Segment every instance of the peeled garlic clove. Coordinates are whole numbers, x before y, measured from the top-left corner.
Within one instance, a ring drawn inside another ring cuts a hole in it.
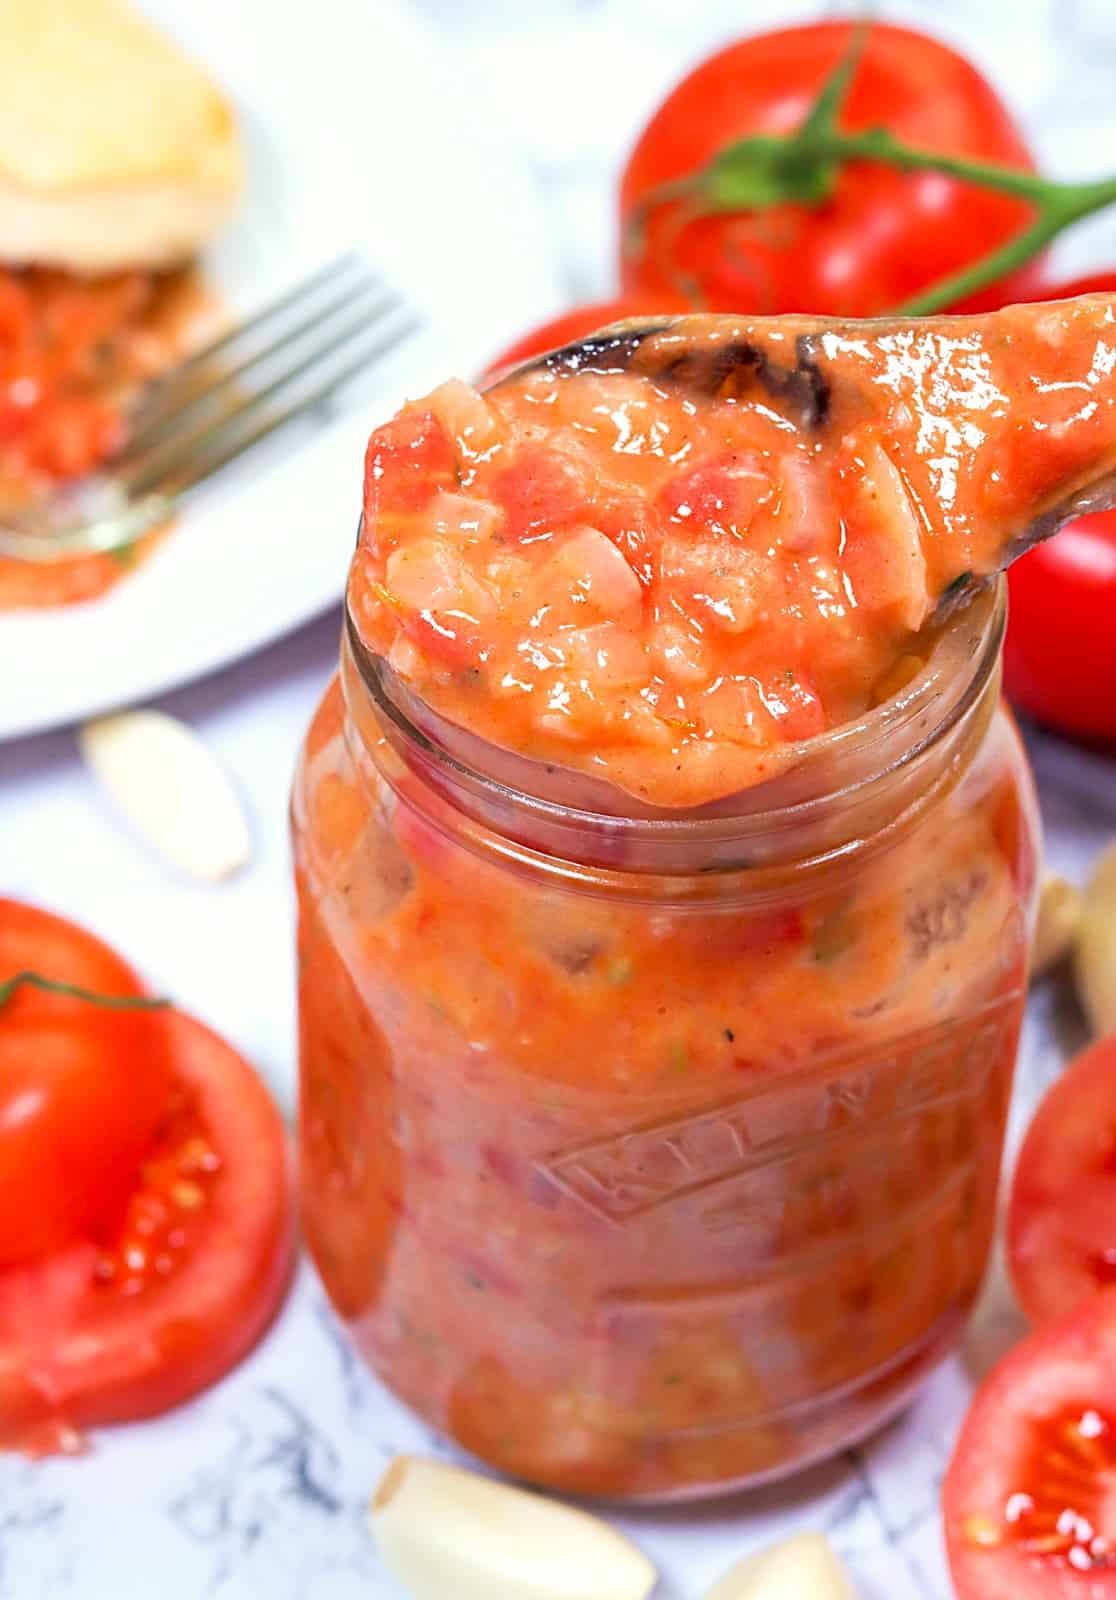
[[[855,1600],[854,1592],[846,1575],[825,1537],[817,1533],[803,1533],[739,1562],[707,1593],[705,1600]]]
[[[1075,938],[1074,969],[1077,989],[1095,1036],[1101,1037],[1116,1032],[1116,841],[1101,856],[1086,887],[1082,912]]]
[[[229,876],[250,859],[250,838],[241,804],[227,776],[195,733],[181,721],[156,711],[135,711],[104,717],[83,725],[77,737],[83,757],[117,807],[143,838],[183,873],[215,882]]]
[[[413,1600],[644,1600],[656,1583],[656,1569],[624,1536],[588,1513],[438,1461],[400,1455],[391,1462],[371,1501],[369,1521],[385,1565]]]
[[[1077,888],[1061,877],[1049,874],[1045,879],[1042,888],[1035,934],[1031,950],[1030,973],[1032,978],[1041,976],[1062,961],[1070,952],[1082,913],[1083,896]]]

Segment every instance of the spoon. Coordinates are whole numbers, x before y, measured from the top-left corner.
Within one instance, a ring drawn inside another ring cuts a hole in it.
[[[893,454],[920,511],[924,541],[939,557],[932,594],[939,612],[1076,516],[1116,506],[1116,302],[1103,294],[1064,301],[1018,306],[979,316],[844,321],[795,315],[769,319],[700,314],[616,323],[501,375],[496,386],[536,369],[559,375],[630,373],[707,400],[758,400],[823,450],[865,426],[900,446]]]

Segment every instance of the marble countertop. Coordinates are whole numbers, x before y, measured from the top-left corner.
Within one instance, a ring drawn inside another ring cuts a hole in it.
[[[445,1450],[355,1363],[309,1270],[304,1268],[278,1325],[238,1372],[193,1404],[159,1422],[99,1433],[90,1457],[34,1463],[0,1457],[0,1600],[353,1600],[395,1600],[364,1526],[365,1502],[386,1460],[399,1449]],[[292,935],[284,799],[298,742],[335,659],[339,619],[331,615],[237,667],[159,702],[198,727],[232,773],[250,805],[257,850],[250,871],[218,890],[175,882],[115,823],[77,760],[72,735],[60,732],[0,748],[0,881],[8,892],[64,906],[100,929],[257,1062],[289,1110],[294,1088]],[[571,297],[604,292],[611,249],[610,185],[618,155],[650,105],[683,67],[740,26],[739,0],[536,0],[420,0],[430,26],[484,90],[484,114],[501,117],[523,147],[546,198]],[[974,1379],[1019,1330],[996,1276],[962,1351],[939,1371],[908,1415],[868,1444],[779,1487],[698,1508],[618,1516],[662,1568],[661,1600],[694,1600],[722,1569],[747,1549],[804,1526],[827,1529],[866,1600],[949,1600],[938,1522],[937,1486]],[[888,15],[927,24],[963,44],[1004,85],[1053,170],[1095,174],[1116,129],[1116,23],[1107,0],[925,0],[888,7]],[[1079,879],[1116,824],[1116,764],[1029,731],[1053,867]],[[1047,984],[1033,993],[1020,1058],[1014,1128],[1082,1036],[1071,998]],[[588,50],[622,63],[608,93],[582,99],[572,127],[554,90],[576,73]],[[1116,222],[1109,218],[1083,228],[1062,254],[1068,268],[1116,260]],[[748,27],[787,19],[783,0],[749,0]]]

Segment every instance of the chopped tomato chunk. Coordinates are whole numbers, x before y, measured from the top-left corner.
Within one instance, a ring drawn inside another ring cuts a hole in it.
[[[527,446],[514,463],[494,477],[491,490],[493,498],[506,510],[505,537],[520,542],[547,536],[581,519],[584,512],[584,488],[582,478],[572,461],[549,453],[544,449]]]
[[[660,500],[668,515],[674,520],[695,526],[743,533],[759,505],[773,497],[774,485],[762,459],[754,453],[743,452],[738,454],[726,453],[696,466],[666,483],[660,493]]]
[[[407,409],[371,436],[365,462],[365,514],[373,518],[420,511],[428,506],[440,489],[451,486],[455,481],[453,448],[449,436],[432,411]]]

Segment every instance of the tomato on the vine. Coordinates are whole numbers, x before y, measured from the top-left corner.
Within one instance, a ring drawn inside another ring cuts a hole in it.
[[[943,1513],[951,1573],[958,1600],[1116,1600],[1116,1517],[1111,1488],[1116,1470],[1116,1290],[1096,1294],[1075,1312],[1024,1340],[1003,1358],[981,1387],[961,1428],[943,1488]]]
[[[823,86],[851,49],[854,24],[824,21],[742,39],[703,63],[674,89],[643,131],[626,165],[620,195],[622,285],[626,294],[690,296],[709,310],[770,314],[797,311],[863,317],[893,309],[1006,241],[1028,221],[1026,202],[941,173],[905,171],[878,161],[852,160],[833,176],[828,193],[813,200],[783,200],[752,209],[736,207],[729,186],[718,180],[696,192],[691,181],[742,136],[790,134],[805,121]],[[1025,141],[999,97],[974,66],[941,42],[909,29],[872,23],[837,120],[842,131],[884,127],[911,146],[1034,171]],[[995,296],[1026,300],[1039,279],[1036,259],[997,285]],[[968,308],[988,302],[982,294]]]
[[[86,931],[36,908],[0,900],[0,1250],[0,1446],[37,1452],[77,1447],[81,1427],[155,1415],[215,1381],[251,1348],[274,1316],[289,1280],[293,1258],[293,1201],[288,1136],[273,1102],[250,1065],[200,1023],[147,997],[129,968]],[[51,991],[59,984],[77,987],[77,995]]]

